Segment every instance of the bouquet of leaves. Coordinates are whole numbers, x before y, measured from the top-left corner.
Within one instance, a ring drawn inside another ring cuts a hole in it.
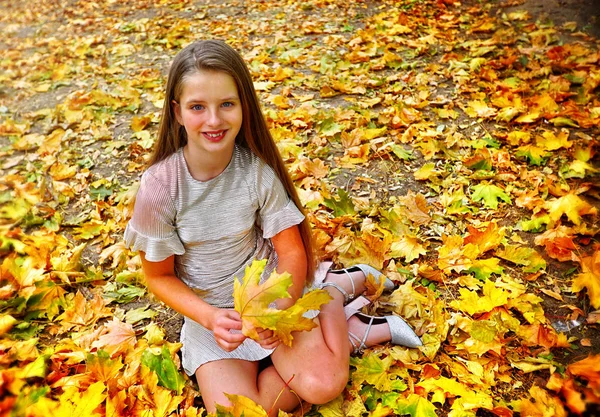
[[[242,333],[251,339],[258,340],[257,328],[270,329],[276,334],[284,345],[291,346],[293,338],[292,331],[307,331],[317,326],[314,321],[303,316],[308,310],[319,310],[322,305],[328,303],[332,298],[325,290],[319,289],[308,291],[290,307],[285,310],[281,310],[268,306],[277,299],[291,297],[288,291],[293,282],[290,273],[280,274],[274,271],[265,282],[259,283],[266,264],[267,260],[256,260],[245,269],[245,273],[242,283],[235,277],[234,286],[234,309],[240,314],[242,321]]]

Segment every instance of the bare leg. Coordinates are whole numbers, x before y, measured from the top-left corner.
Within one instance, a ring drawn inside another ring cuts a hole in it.
[[[276,416],[279,410],[292,411],[299,403],[298,397],[289,390],[273,366],[268,367],[258,374],[258,363],[254,362],[235,359],[225,359],[204,364],[197,369],[196,376],[202,397],[208,412],[215,412],[217,404],[227,406],[231,404],[224,393],[242,395],[251,399],[264,408],[267,412],[271,409],[271,415]]]
[[[355,317],[347,322],[343,310],[344,297],[335,287],[325,287],[333,299],[327,304],[323,306],[317,319],[318,327],[309,332],[295,332],[292,347],[281,345],[272,354],[273,365],[258,373],[258,363],[232,359],[210,362],[201,366],[195,373],[208,412],[215,412],[215,403],[228,405],[229,401],[223,393],[243,395],[250,398],[267,410],[271,410],[271,415],[277,415],[278,410],[291,411],[299,404],[298,396],[308,402],[318,404],[327,402],[338,396],[347,384],[349,375],[349,355],[353,348],[348,337],[348,327],[349,323],[354,333],[361,338],[367,326]],[[367,345],[371,345],[389,340],[390,336],[387,325],[373,326]],[[334,281],[348,292],[353,289],[347,277],[340,274],[328,274],[326,280]],[[364,291],[364,274],[360,272],[352,272],[357,293]],[[287,380],[292,391],[286,387]]]
[[[289,385],[301,398],[311,403],[320,404],[330,401],[342,392],[348,380],[349,374],[349,345],[347,324],[343,311],[343,295],[333,287],[325,287],[333,298],[327,305],[323,306],[317,320],[319,326],[309,332],[295,332],[292,347],[280,345],[271,356],[276,370],[284,380],[291,380]]]

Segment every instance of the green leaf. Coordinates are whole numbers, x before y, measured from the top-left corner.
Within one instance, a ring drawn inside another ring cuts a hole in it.
[[[354,206],[354,204],[346,191],[340,188],[338,191],[338,199],[332,198],[328,199],[324,199],[324,205],[334,211],[333,213],[336,217],[340,217],[346,215],[355,215],[356,213]]]
[[[343,126],[335,122],[333,118],[327,118],[319,123],[319,132],[324,136],[333,136],[337,134],[342,132]]]
[[[489,279],[492,274],[502,274],[504,270],[499,264],[499,258],[490,258],[488,259],[482,259],[473,261],[472,266],[466,271],[474,274],[476,278],[482,280]]]
[[[381,391],[389,391],[391,383],[389,373],[390,366],[392,365],[393,360],[391,356],[387,356],[383,359],[381,359],[375,355],[366,355],[361,358],[351,358],[351,365],[357,368],[352,374],[352,379],[355,384],[360,384],[364,382],[372,385],[377,389]]]
[[[141,363],[157,374],[159,385],[175,391],[180,395],[185,384],[185,380],[178,370],[171,356],[169,349],[164,345],[160,355],[155,355],[148,349],[143,352]]]
[[[564,117],[556,117],[548,121],[557,127],[568,126],[578,128],[579,126],[576,122],[568,118]]]
[[[416,394],[410,394],[408,398],[403,398],[399,399],[394,410],[397,415],[406,415],[408,414],[412,417],[437,417],[435,406],[425,398],[422,397]]]
[[[496,250],[496,255],[503,259],[507,260],[516,264],[524,266],[523,271],[533,273],[546,268],[546,262],[542,256],[534,249],[522,246],[506,245],[503,250]]]
[[[125,322],[133,325],[145,319],[151,319],[158,315],[156,311],[150,309],[147,305],[146,307],[142,307],[130,310],[125,313]]]
[[[411,151],[407,150],[400,146],[396,144],[391,144],[390,147],[395,155],[399,158],[403,160],[409,160],[416,159]]]
[[[545,230],[545,226],[551,222],[550,216],[546,214],[538,217],[534,217],[530,220],[524,220],[519,223],[520,229],[524,231],[536,232],[541,232]]]
[[[533,145],[525,145],[518,148],[516,152],[516,156],[523,157],[527,159],[528,163],[538,166],[542,165],[545,161],[547,157],[545,150],[537,146]]]
[[[96,188],[92,187],[90,187],[90,195],[92,199],[98,201],[103,200],[107,197],[111,196],[113,193],[113,187],[108,187],[104,184]]]
[[[480,202],[482,200],[485,206],[493,209],[497,209],[498,205],[498,200],[502,200],[506,203],[510,203],[511,201],[510,197],[500,188],[494,185],[490,184],[480,184],[473,187],[473,193],[471,197],[473,201]]]
[[[119,287],[117,283],[110,281],[104,286],[103,290],[102,297],[110,302],[125,303],[130,302],[139,297],[142,297],[146,292],[146,290],[142,288],[129,285],[125,285]]]

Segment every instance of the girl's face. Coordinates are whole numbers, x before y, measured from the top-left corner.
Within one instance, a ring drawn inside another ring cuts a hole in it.
[[[182,93],[178,101],[172,102],[177,120],[187,131],[188,145],[191,151],[199,151],[215,155],[225,153],[232,154],[236,137],[242,125],[242,107],[236,84],[233,78],[227,73],[215,71],[199,71],[185,77],[182,82]]]

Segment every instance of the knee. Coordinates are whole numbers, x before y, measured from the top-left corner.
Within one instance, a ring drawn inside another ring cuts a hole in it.
[[[313,404],[324,404],[334,399],[341,394],[348,382],[349,374],[349,369],[321,374],[317,374],[313,373],[304,377],[301,384],[303,393],[298,393],[303,400]]]

